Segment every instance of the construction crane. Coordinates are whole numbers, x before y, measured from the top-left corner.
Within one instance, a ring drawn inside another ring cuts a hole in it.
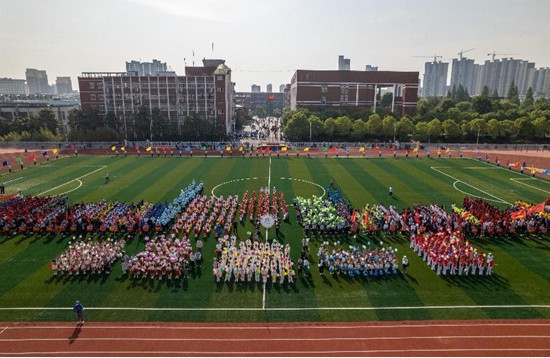
[[[414,56],[412,57],[421,58],[433,58],[434,60],[434,62],[436,62],[438,58],[442,58],[443,57],[435,54],[432,56]]]
[[[457,54],[459,55],[459,59],[462,60],[463,58],[463,54],[474,50],[476,49],[474,48],[466,50],[462,50]]]
[[[516,53],[512,53],[498,54],[493,51],[493,53],[488,53],[487,56],[491,56],[492,57],[492,61],[496,60],[495,59],[495,56],[504,56],[513,55],[517,55]]]

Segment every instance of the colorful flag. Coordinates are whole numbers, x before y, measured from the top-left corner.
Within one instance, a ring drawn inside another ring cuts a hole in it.
[[[139,146],[136,146],[135,149],[136,152],[139,151]]]
[[[293,147],[292,150],[294,153],[297,153],[297,148],[295,147]]]
[[[514,163],[513,167],[516,168],[520,167],[521,163],[522,162],[517,161],[519,162]]]
[[[16,162],[21,163],[19,162],[23,162],[22,161],[21,157],[17,157],[16,160]]]
[[[75,150],[75,146],[73,145],[71,145],[71,150],[75,151],[73,150]]]
[[[116,146],[114,144],[111,148],[112,151],[115,151],[116,150]]]
[[[446,153],[449,153],[450,152],[450,148],[447,148],[446,151]]]
[[[287,151],[287,147],[285,146],[284,145],[281,149],[282,152],[286,152]]]
[[[3,168],[4,167],[7,167],[8,165],[7,159],[6,161],[5,159],[2,163]]]
[[[231,151],[232,147],[231,149],[231,146],[227,146],[226,149],[226,151]]]
[[[123,146],[120,147],[121,151],[125,151],[125,147]]]
[[[337,148],[335,147],[331,147],[333,148],[330,148],[329,152],[336,152],[337,150]]]
[[[544,169],[546,170],[542,170],[541,173],[546,175],[550,175],[550,169]]]
[[[518,211],[514,212],[511,213],[511,217],[514,221],[515,220],[521,219],[526,217],[526,208],[524,207]]]
[[[146,148],[146,151],[149,152],[152,150],[152,147],[150,146]]]
[[[542,202],[536,205],[534,205],[527,209],[527,214],[531,214],[544,212],[545,201]]]
[[[441,150],[439,147],[437,153],[439,155],[441,154]]]
[[[380,153],[381,149],[377,146],[375,149],[375,151],[376,153]]]
[[[42,152],[42,156],[45,157],[47,156],[47,151],[43,151],[45,152]]]
[[[36,159],[36,155],[34,153],[29,156],[29,160],[35,160]]]
[[[199,149],[202,150],[204,150],[202,151],[206,150],[206,146],[203,146]]]
[[[419,149],[418,147],[417,147],[413,149],[413,153],[417,153]]]
[[[359,152],[364,152],[365,151],[365,147],[361,147],[359,150]]]
[[[242,152],[243,151],[243,147],[241,145],[239,148],[239,152]]]
[[[429,149],[427,146],[424,150],[425,153],[429,154]]]
[[[305,152],[309,152],[309,149],[311,148],[307,147],[302,150]]]
[[[52,153],[53,151],[53,154],[57,154],[58,153],[58,149],[53,149]]]
[[[269,149],[273,152],[277,152],[278,151],[278,147],[272,147]]]
[[[186,146],[185,149],[185,151],[190,151],[191,150],[190,146]]]
[[[390,153],[393,153],[395,149],[393,148],[395,147],[391,147],[389,150]]]

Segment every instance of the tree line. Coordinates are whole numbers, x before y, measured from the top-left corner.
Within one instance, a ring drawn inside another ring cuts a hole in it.
[[[420,98],[417,104],[417,113],[413,116],[401,116],[390,111],[391,93],[386,93],[380,100],[381,105],[375,113],[368,110],[352,114],[341,111],[330,110],[315,112],[302,108],[295,110],[285,110],[281,119],[285,136],[289,141],[309,141],[311,136],[311,141],[390,141],[394,140],[404,141],[417,140],[425,142],[471,142],[479,140],[485,142],[516,142],[520,143],[535,142],[548,142],[547,137],[550,131],[550,106],[547,98],[533,98],[532,89],[528,90],[527,95],[520,102],[517,86],[512,82],[505,98],[499,98],[497,92],[490,95],[487,86],[479,96],[470,97],[466,89],[460,86],[448,92],[447,96]]]

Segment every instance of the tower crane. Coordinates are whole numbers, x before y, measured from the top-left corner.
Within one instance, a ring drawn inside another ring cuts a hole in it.
[[[423,58],[433,58],[434,60],[434,62],[436,62],[438,58],[442,59],[442,56],[434,54],[433,56],[414,56],[412,57]]]
[[[461,48],[461,51],[457,54],[459,55],[459,59],[462,60],[463,58],[463,54],[471,51],[475,50],[475,48],[473,48],[466,50],[462,50]]]
[[[487,56],[491,56],[492,57],[492,61],[496,60],[495,59],[495,56],[503,56],[514,55],[518,55],[515,53],[507,53],[499,54],[495,53],[495,51],[491,52],[493,53],[488,53]]]

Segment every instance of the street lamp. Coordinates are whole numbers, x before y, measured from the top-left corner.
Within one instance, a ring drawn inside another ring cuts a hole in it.
[[[310,148],[312,144],[312,123],[310,119],[308,119],[310,127]]]
[[[396,122],[397,122],[395,118],[394,119],[394,131],[393,140],[394,144],[396,140]]]
[[[476,126],[478,127],[477,138],[476,145],[476,149],[479,149],[479,141],[480,129],[480,125]]]

